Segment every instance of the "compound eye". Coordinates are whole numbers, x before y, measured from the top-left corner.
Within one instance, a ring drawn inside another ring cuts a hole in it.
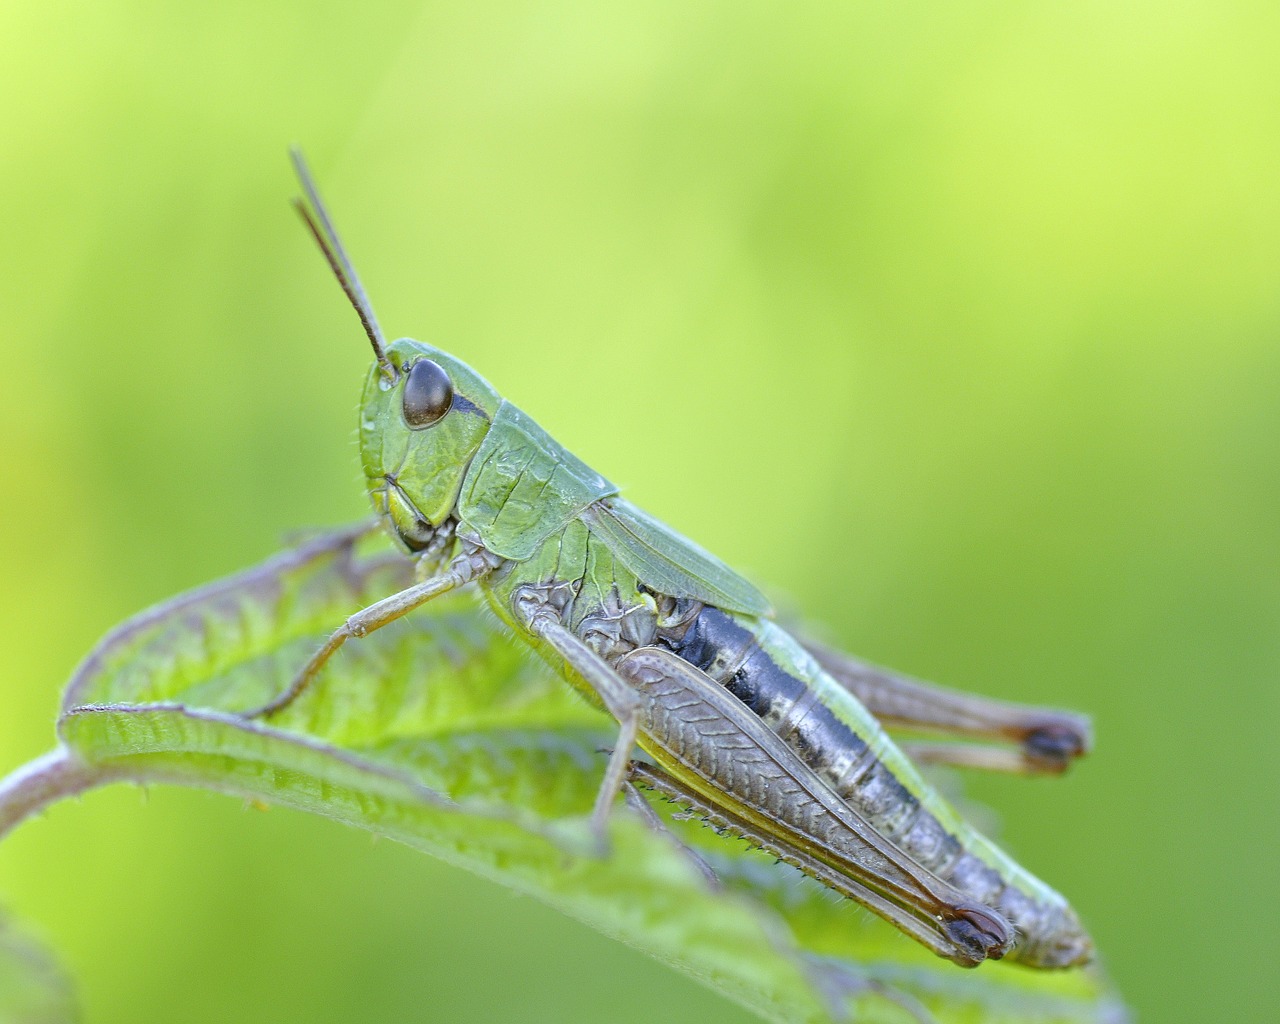
[[[432,425],[443,417],[451,407],[453,395],[452,385],[447,374],[438,364],[426,359],[420,359],[411,365],[403,394],[403,413],[405,421],[411,428],[418,429]]]

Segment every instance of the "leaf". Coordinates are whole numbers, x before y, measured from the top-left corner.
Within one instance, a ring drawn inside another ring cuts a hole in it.
[[[465,593],[438,600],[403,621],[346,646],[309,691],[268,725],[238,716],[280,691],[328,632],[351,611],[412,582],[408,560],[357,542],[359,530],[317,538],[247,571],[143,612],[114,630],[89,654],[69,685],[59,725],[62,749],[0,785],[0,831],[55,796],[116,779],[197,786],[309,810],[398,840],[536,898],[685,972],[770,1021],[819,1022],[852,1017],[865,1022],[1113,1022],[1126,1017],[1098,971],[1043,973],[997,963],[965,972],[919,948],[883,922],[795,871],[660,806],[670,832],[656,832],[621,804],[611,823],[612,853],[592,856],[586,820],[613,736],[610,722],[515,642]],[[681,841],[711,864],[723,887],[707,882]]]
[[[51,956],[42,948],[18,931],[7,918],[0,914],[0,1021],[4,1024],[67,1024],[79,1018],[71,986]]]

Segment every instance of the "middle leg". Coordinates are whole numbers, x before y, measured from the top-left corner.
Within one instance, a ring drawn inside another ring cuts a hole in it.
[[[612,666],[563,624],[559,612],[549,603],[540,600],[531,592],[517,598],[515,608],[529,630],[542,639],[576,672],[585,680],[619,724],[619,733],[609,760],[592,812],[592,829],[602,851],[607,845],[607,820],[613,806],[628,780],[628,767],[640,728],[640,701],[632,689]]]

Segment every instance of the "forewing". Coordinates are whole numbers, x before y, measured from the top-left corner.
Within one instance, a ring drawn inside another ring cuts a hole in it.
[[[618,559],[644,584],[656,592],[698,600],[725,610],[754,615],[772,615],[771,605],[759,590],[713,555],[625,499],[612,498],[592,504],[580,516],[593,532],[604,540]]]

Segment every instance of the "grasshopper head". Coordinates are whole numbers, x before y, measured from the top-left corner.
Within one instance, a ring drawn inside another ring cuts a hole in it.
[[[393,342],[385,351],[386,363],[375,362],[367,376],[361,404],[360,445],[366,484],[377,510],[387,516],[397,538],[411,550],[420,550],[452,513],[470,461],[487,432],[501,399],[489,384],[464,363],[436,347],[406,337]],[[393,376],[385,371],[389,363]]]
[[[299,150],[290,153],[308,203],[298,199],[294,204],[356,312],[374,351],[375,361],[367,378],[361,403],[360,444],[366,483],[376,509],[387,517],[396,537],[412,552],[424,548],[453,511],[470,462],[487,431],[501,401],[496,391],[467,365],[434,346],[406,338],[387,345],[365,291],[345,251]]]

